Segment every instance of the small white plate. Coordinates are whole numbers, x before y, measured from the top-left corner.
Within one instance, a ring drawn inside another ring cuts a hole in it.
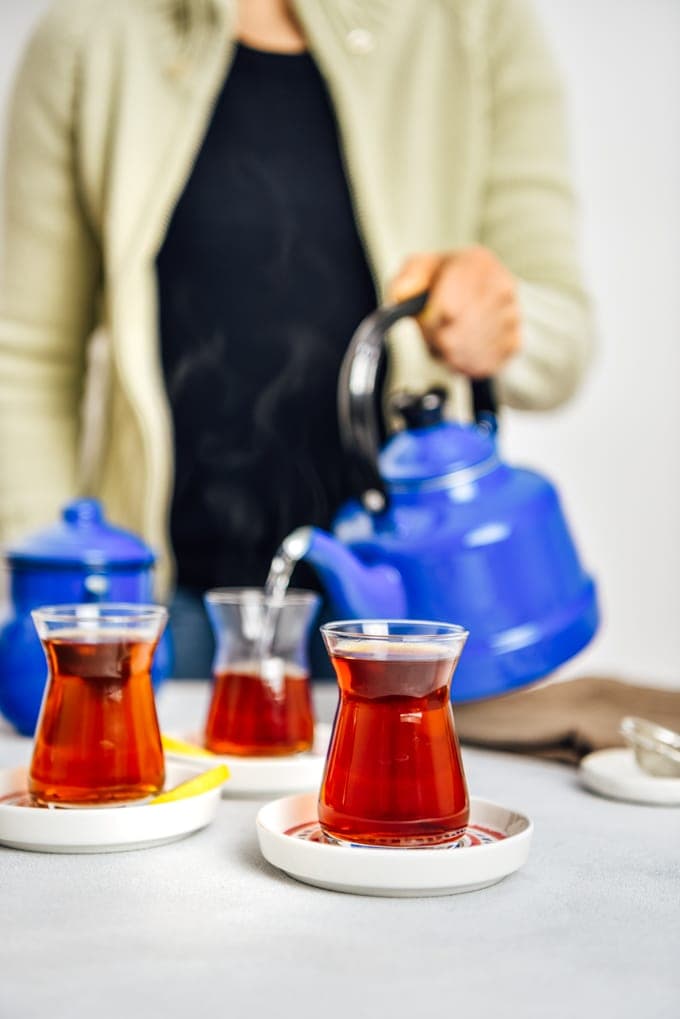
[[[680,778],[657,777],[649,774],[640,768],[635,758],[634,750],[629,747],[606,749],[594,752],[583,758],[580,763],[580,776],[584,785],[591,790],[603,796],[635,803],[658,805],[680,805]]]
[[[178,761],[199,763],[204,767],[225,763],[229,768],[230,778],[223,788],[223,797],[273,795],[319,789],[321,782],[332,727],[318,722],[315,727],[314,745],[311,751],[287,756],[263,757],[250,757],[231,755],[194,755],[173,750],[166,750],[166,758]],[[201,737],[195,733],[178,735],[183,741],[201,746]]]
[[[146,848],[177,840],[206,826],[214,819],[220,800],[221,789],[217,787],[183,799],[154,805],[142,802],[112,807],[74,808],[49,808],[0,802],[0,844],[13,848],[46,853],[103,853]],[[19,796],[27,793],[27,768],[0,769],[0,797]],[[207,769],[169,763],[166,767],[165,790],[171,789]]]
[[[262,855],[273,865],[301,882],[336,891],[367,895],[403,897],[446,895],[484,888],[501,880],[521,867],[527,859],[533,828],[531,821],[524,815],[485,800],[471,799],[470,826],[464,844],[447,847],[409,849],[349,846],[339,846],[323,840],[317,821],[317,795],[305,794],[276,800],[263,806],[257,816],[257,834]]]

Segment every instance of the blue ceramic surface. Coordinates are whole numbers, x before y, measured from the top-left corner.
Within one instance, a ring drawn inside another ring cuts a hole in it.
[[[334,524],[334,537],[312,528],[304,558],[316,568],[332,600],[337,617],[390,617],[455,622],[471,631],[453,682],[452,700],[464,702],[503,693],[542,678],[579,652],[593,637],[599,621],[594,582],[582,566],[566,524],[556,490],[548,480],[530,470],[510,467],[499,460],[493,433],[486,428],[441,422],[405,431],[390,440],[378,460],[389,502],[385,511],[370,514],[357,501],[344,506]]]
[[[132,569],[139,570],[153,566],[155,557],[149,548],[136,536],[113,526],[106,521],[100,503],[94,499],[80,499],[69,504],[63,509],[61,519],[55,524],[31,536],[7,551],[6,555],[11,567],[39,570],[42,565],[50,572],[59,567],[75,567],[82,571],[84,567],[111,569]]]
[[[30,615],[31,610],[46,605],[91,602],[153,603],[152,569],[156,558],[149,548],[135,536],[107,524],[99,503],[89,498],[70,503],[63,511],[61,521],[5,552],[10,571],[10,591],[12,614],[0,630],[0,712],[24,735],[33,735],[38,715],[47,673],[44,654]],[[155,688],[170,674],[172,659],[170,636],[166,629],[156,653],[152,675]]]

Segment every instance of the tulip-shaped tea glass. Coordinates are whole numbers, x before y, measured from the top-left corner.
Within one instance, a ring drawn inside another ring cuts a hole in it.
[[[389,620],[360,620],[326,624],[320,628],[338,678],[340,696],[320,793],[318,810],[321,829],[337,842],[400,847],[431,846],[455,841],[463,834],[469,818],[469,799],[450,702],[451,679],[468,635],[460,626],[432,622]]]
[[[158,792],[164,784],[164,760],[150,673],[153,656],[167,619],[167,611],[159,606],[96,603],[48,607],[34,610],[32,614],[48,662],[48,676],[37,726],[29,778],[29,791],[38,802],[68,805],[99,805],[143,798]]]
[[[319,595],[309,591],[289,589],[282,599],[268,599],[262,589],[224,589],[211,590],[204,597],[216,640],[213,674],[214,685],[204,732],[204,745],[214,753],[248,756],[281,756],[310,750],[314,737],[314,720],[309,683],[307,645],[310,628],[320,602]]]

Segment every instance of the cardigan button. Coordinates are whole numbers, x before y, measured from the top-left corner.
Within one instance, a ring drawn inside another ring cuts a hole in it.
[[[372,52],[375,47],[375,40],[373,34],[366,29],[358,27],[348,32],[346,39],[347,48],[355,55],[366,55]]]

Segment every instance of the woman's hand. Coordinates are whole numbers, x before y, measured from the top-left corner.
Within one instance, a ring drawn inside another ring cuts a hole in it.
[[[479,245],[449,253],[427,253],[415,255],[408,259],[389,287],[389,298],[397,303],[425,290],[429,291],[428,303],[418,319],[425,340],[433,356],[441,360],[452,370],[473,378],[494,376],[521,345],[520,318],[515,279],[491,251]]]

